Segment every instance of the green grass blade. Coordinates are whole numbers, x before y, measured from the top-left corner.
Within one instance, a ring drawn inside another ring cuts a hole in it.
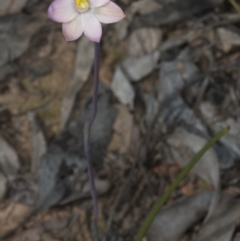
[[[197,153],[187,165],[180,173],[175,179],[171,185],[157,202],[152,209],[148,215],[136,236],[134,240],[135,241],[141,241],[154,219],[173,192],[177,187],[181,181],[185,178],[190,171],[203,155],[223,136],[229,131],[229,127],[227,127],[223,129],[204,145],[202,149]]]
[[[237,0],[229,0],[229,1],[236,11],[236,12],[240,13],[240,5],[235,1]]]

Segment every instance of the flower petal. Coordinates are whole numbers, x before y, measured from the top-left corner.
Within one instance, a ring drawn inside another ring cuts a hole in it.
[[[92,8],[100,7],[108,3],[110,0],[89,0],[90,6]]]
[[[117,22],[121,20],[125,17],[125,15],[120,7],[111,1],[105,5],[101,7],[92,9],[93,14],[95,15],[100,22],[105,23],[112,23]]]
[[[87,11],[81,14],[82,18],[83,27],[84,31],[84,33],[87,37],[88,38],[92,41],[96,42],[100,42],[100,41],[102,34],[102,27],[100,23],[96,17],[95,17],[91,11]]]
[[[62,27],[64,36],[67,41],[73,41],[77,39],[82,35],[83,31],[83,29],[81,15],[79,14],[78,16],[71,21],[67,23],[63,23]]]
[[[76,8],[73,0],[56,0],[49,6],[48,11],[48,17],[57,22],[64,23],[68,22],[72,20],[79,14]]]

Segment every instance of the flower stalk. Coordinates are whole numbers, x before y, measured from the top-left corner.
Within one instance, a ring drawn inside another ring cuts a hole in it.
[[[99,66],[100,52],[100,48],[99,43],[95,42],[94,44],[95,46],[95,50],[94,71],[94,84],[93,88],[92,107],[92,111],[90,117],[86,122],[84,128],[84,146],[88,169],[88,175],[90,183],[92,200],[93,204],[93,216],[92,229],[93,239],[94,241],[98,241],[99,240],[98,229],[98,205],[97,196],[94,178],[94,174],[90,150],[90,140],[91,128],[97,114],[98,90],[99,84]]]

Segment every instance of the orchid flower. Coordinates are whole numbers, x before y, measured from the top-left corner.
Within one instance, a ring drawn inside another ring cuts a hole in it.
[[[93,204],[93,220],[92,224],[94,241],[99,241],[98,226],[98,207],[96,190],[92,162],[90,152],[90,137],[91,127],[95,119],[97,112],[98,89],[99,85],[99,76],[100,42],[102,35],[102,28],[101,23],[114,23],[122,20],[125,16],[122,10],[116,4],[109,0],[54,0],[48,10],[48,16],[54,21],[62,23],[62,28],[66,41],[73,41],[81,37],[84,32],[87,38],[94,42],[95,50],[94,73],[93,101],[92,108],[92,112],[89,119],[86,122],[84,126],[84,148],[87,161],[88,173],[91,189],[91,193]]]
[[[64,36],[67,41],[73,41],[79,38],[83,33],[92,41],[96,42],[100,42],[102,34],[102,28],[101,23],[112,23],[117,22],[124,18],[125,16],[121,8],[111,1],[109,0],[55,0],[50,6],[48,10],[48,15],[53,21],[62,23],[62,28]]]

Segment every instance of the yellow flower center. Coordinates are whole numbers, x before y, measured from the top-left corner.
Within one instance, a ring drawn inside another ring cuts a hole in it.
[[[83,12],[89,9],[89,2],[86,0],[74,0],[77,8],[80,12]]]

